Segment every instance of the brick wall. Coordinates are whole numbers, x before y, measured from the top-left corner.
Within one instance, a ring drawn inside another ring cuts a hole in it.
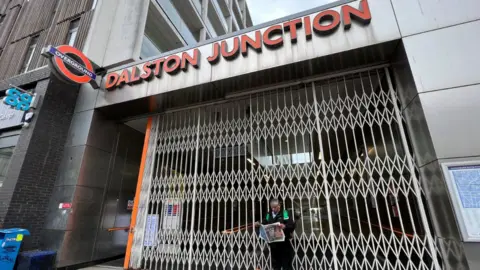
[[[53,77],[38,81],[35,90],[41,97],[34,119],[29,128],[22,130],[19,140],[14,152],[4,185],[0,190],[0,226],[5,228],[18,227],[29,229],[32,236],[25,238],[24,249],[38,248],[48,206],[56,178],[59,165],[62,156],[78,93],[78,86],[66,85]]]

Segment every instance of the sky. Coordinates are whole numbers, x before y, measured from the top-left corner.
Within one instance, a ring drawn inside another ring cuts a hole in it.
[[[337,0],[247,0],[247,1],[254,25],[273,20],[296,13],[332,2]]]

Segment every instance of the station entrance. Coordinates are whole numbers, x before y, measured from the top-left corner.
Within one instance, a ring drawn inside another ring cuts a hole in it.
[[[439,269],[439,260],[429,227],[418,179],[396,94],[387,69],[382,67],[340,74],[260,92],[253,92],[224,101],[162,114],[152,118],[149,127],[149,138],[130,264],[145,269],[271,269],[269,247],[259,237],[253,224],[266,216],[270,199],[277,198],[296,221],[292,241],[295,252],[293,269]]]

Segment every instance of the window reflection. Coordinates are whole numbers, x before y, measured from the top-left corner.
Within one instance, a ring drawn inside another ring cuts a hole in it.
[[[20,74],[24,73],[30,70],[31,70],[31,62],[34,54],[37,48],[37,44],[39,36],[36,36],[31,38],[29,46],[27,52],[25,56],[20,70]]]
[[[165,13],[174,26],[177,30],[187,45],[197,44],[197,41],[193,35],[191,30],[190,30],[185,22],[175,7],[172,2],[172,0],[156,0],[156,1]]]
[[[4,148],[0,149],[0,188],[2,187],[5,180],[10,161],[13,153],[14,147],[7,147],[9,148]]]
[[[140,57],[143,59],[148,58],[153,56],[158,55],[162,52],[161,51],[152,41],[147,35],[144,35],[142,44]]]
[[[310,136],[302,137],[300,134],[299,136],[293,137],[286,140],[259,140],[253,143],[253,155],[254,159],[260,166],[265,167],[283,165],[292,165],[310,163],[314,161],[314,155],[310,145]]]
[[[67,36],[65,44],[67,44],[70,46],[74,46],[75,41],[77,36],[78,31],[80,22],[80,19],[74,19],[70,24],[69,30]]]

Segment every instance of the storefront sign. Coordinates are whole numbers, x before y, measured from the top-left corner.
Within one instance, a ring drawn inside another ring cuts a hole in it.
[[[67,82],[77,84],[84,84],[96,80],[96,76],[92,62],[79,50],[73,47],[66,45],[62,45],[57,47],[49,46],[45,48],[42,54],[45,56],[50,58],[50,62],[56,75],[60,78]]]
[[[296,43],[298,37],[297,30],[303,27],[305,30],[306,39],[311,40],[315,34],[321,37],[331,35],[343,25],[344,30],[348,31],[351,27],[353,20],[367,26],[371,20],[371,14],[367,0],[362,0],[358,9],[348,5],[342,6],[340,12],[333,10],[325,10],[320,12],[313,17],[307,16],[287,21],[281,24],[271,26],[263,31],[259,30],[255,31],[253,38],[245,34],[233,38],[233,47],[229,48],[226,40],[216,42],[212,44],[212,54],[206,58],[211,65],[216,64],[222,58],[229,61],[235,60],[240,54],[244,57],[248,57],[249,48],[261,54],[263,48],[272,49],[276,49],[284,45],[285,39],[285,32],[290,32],[290,42]],[[156,77],[160,78],[163,72],[173,75],[181,71],[185,73],[190,65],[198,70],[201,56],[199,49],[195,48],[190,53],[184,52],[180,55],[173,55],[146,62],[143,65],[141,69],[135,66],[130,68],[126,68],[119,73],[115,72],[110,73],[106,76],[105,89],[110,91],[127,84],[132,85],[144,81],[148,81]]]
[[[4,103],[0,103],[0,130],[23,126],[25,111],[21,110],[17,110],[11,107],[11,106]]]
[[[26,111],[30,109],[33,99],[33,94],[29,93],[23,93],[15,88],[11,88],[6,91],[6,95],[2,100],[4,104],[8,105],[17,110]]]

